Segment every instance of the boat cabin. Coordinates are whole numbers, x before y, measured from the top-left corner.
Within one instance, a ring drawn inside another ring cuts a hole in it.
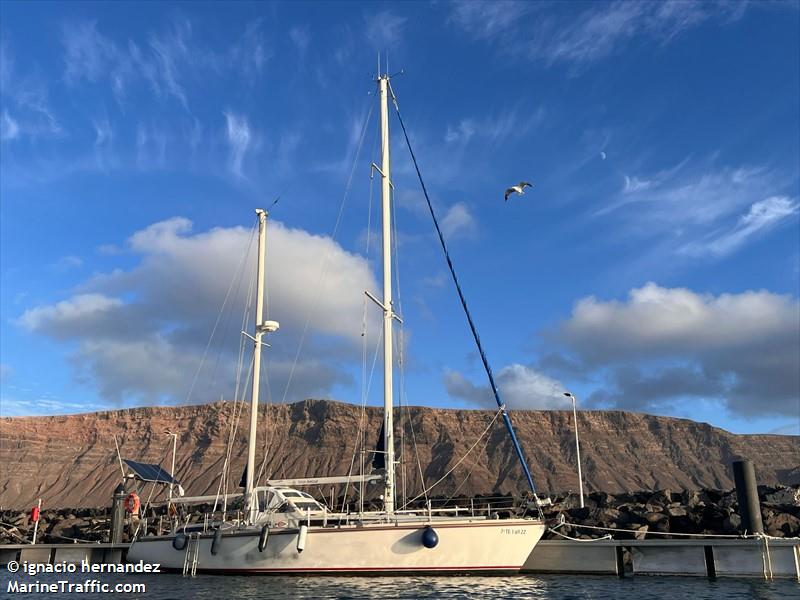
[[[305,519],[311,517],[318,517],[325,512],[325,508],[308,493],[287,487],[269,487],[265,488],[257,488],[258,499],[262,520],[275,520],[269,518],[279,515],[283,515],[297,519]]]

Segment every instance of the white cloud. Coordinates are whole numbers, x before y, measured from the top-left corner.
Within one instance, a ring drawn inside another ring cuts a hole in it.
[[[290,131],[282,133],[275,157],[275,168],[278,173],[289,173],[295,164],[298,149],[303,139],[301,133],[297,131]]]
[[[13,140],[18,138],[20,134],[20,127],[16,120],[11,117],[7,110],[3,110],[2,119],[0,122],[0,140]]]
[[[652,180],[642,180],[635,177],[628,177],[627,174],[624,178],[624,184],[623,193],[634,193],[650,189],[654,183]]]
[[[457,202],[448,209],[441,221],[441,228],[446,238],[451,239],[457,237],[467,237],[475,235],[477,231],[477,224],[468,207],[465,202]]]
[[[84,83],[107,83],[121,107],[125,103],[128,90],[140,82],[146,83],[156,97],[163,100],[172,99],[188,110],[190,90],[189,85],[200,74],[202,81],[207,81],[209,74],[222,75],[233,72],[251,82],[260,74],[271,53],[265,46],[261,19],[248,23],[241,35],[236,36],[236,42],[219,51],[194,43],[193,24],[190,20],[174,17],[168,26],[160,31],[150,31],[145,39],[121,41],[115,41],[99,32],[97,21],[73,20],[62,24],[61,41],[64,48],[65,78],[72,86]]]
[[[456,142],[461,143],[468,143],[475,133],[475,122],[471,119],[462,119],[455,127],[448,125],[444,139],[447,144]]]
[[[26,136],[33,138],[59,136],[62,132],[62,128],[49,104],[47,82],[34,72],[29,72],[21,75],[15,72],[13,56],[5,35],[0,42],[0,103],[3,107],[3,114],[0,120],[0,140],[11,140]],[[9,106],[14,108],[14,117],[9,113]]]
[[[718,168],[691,165],[688,158],[672,168],[640,176],[625,176],[623,186],[613,201],[593,213],[595,217],[613,219],[632,236],[646,236],[651,240],[662,238],[661,248],[672,254],[718,258],[725,256],[773,228],[797,213],[797,202],[780,193],[789,186],[791,181],[786,175],[758,167],[749,166]]]
[[[247,117],[229,112],[225,112],[226,124],[226,132],[228,143],[230,147],[229,162],[229,170],[239,177],[244,177],[242,166],[244,160],[251,142],[251,132]]]
[[[114,162],[114,158],[112,154],[112,145],[114,134],[111,124],[107,116],[95,117],[92,121],[95,131],[95,140],[94,144],[95,160],[98,168],[104,169]]]
[[[133,268],[97,275],[85,282],[75,296],[54,304],[27,309],[17,322],[29,331],[76,345],[72,360],[78,379],[96,388],[108,400],[141,402],[184,401],[226,294],[231,290],[231,297],[199,377],[194,400],[213,400],[233,392],[232,378],[239,344],[242,314],[253,269],[254,249],[246,253],[252,230],[239,227],[218,229],[192,234],[190,220],[175,217],[135,232],[127,241],[128,253],[139,260]],[[267,263],[268,294],[266,316],[282,323],[266,355],[268,380],[277,400],[282,397],[305,326],[308,332],[287,399],[327,394],[333,385],[350,383],[350,368],[358,361],[362,327],[363,290],[378,288],[367,261],[342,249],[335,241],[271,221],[268,230]],[[369,312],[369,338],[378,331],[376,314]],[[327,273],[322,276],[322,261],[327,261]]]
[[[764,197],[765,191],[778,187],[783,184],[775,174],[762,168],[754,167],[690,170],[689,164],[685,161],[675,167],[644,178],[627,177],[619,200],[596,214],[607,214],[624,208],[622,218],[627,216],[638,221],[646,220],[649,225],[671,228],[676,225],[697,226],[712,224],[721,219],[737,213],[744,207],[751,205]]]
[[[750,343],[755,340],[778,336],[797,320],[797,302],[787,297],[764,291],[716,295],[700,294],[685,288],[663,288],[651,282],[640,288],[631,290],[626,302],[612,301],[601,301],[594,297],[585,298],[577,302],[570,318],[561,328],[561,334],[583,353],[599,358],[623,357],[628,358],[642,354],[719,348]],[[605,336],[609,337],[601,346],[584,344],[588,339]]]
[[[399,44],[402,38],[403,30],[407,20],[405,17],[401,17],[388,10],[384,10],[366,16],[366,36],[372,46],[380,50],[395,47]],[[385,68],[384,64],[381,68]]]
[[[140,169],[161,169],[165,167],[167,163],[167,153],[168,137],[164,128],[156,125],[139,124],[137,127],[136,140],[137,164]]]
[[[110,142],[113,137],[113,131],[107,117],[103,117],[105,118],[93,120],[93,125],[95,129],[95,146],[102,146]]]
[[[522,137],[544,120],[545,110],[540,107],[531,111],[524,111],[518,108],[509,109],[501,113],[480,118],[463,118],[456,126],[448,125],[444,138],[445,142],[449,144],[467,144],[473,137],[481,138],[497,145],[512,137]]]
[[[511,409],[527,410],[532,409],[566,409],[571,404],[563,394],[565,388],[561,383],[544,375],[529,367],[515,363],[502,368],[496,375],[496,382],[503,402]],[[444,376],[445,389],[451,396],[462,399],[482,407],[496,407],[496,403],[488,385],[475,385],[458,372],[447,370]]]
[[[617,390],[602,392],[601,397],[619,406],[675,398],[681,394],[719,398],[733,411],[742,414],[766,413],[796,415],[800,398],[798,367],[800,363],[800,304],[796,298],[760,291],[718,295],[700,294],[685,288],[664,288],[649,282],[644,288],[632,289],[626,302],[599,300],[593,297],[581,299],[575,306],[571,316],[553,332],[551,340],[564,345],[581,360],[588,371],[612,367],[610,385]]]
[[[66,271],[71,269],[80,268],[83,264],[83,260],[79,257],[72,255],[67,255],[59,258],[54,265],[57,270]]]
[[[451,4],[450,21],[475,39],[495,44],[504,52],[549,64],[566,63],[578,68],[611,56],[636,37],[645,37],[663,44],[708,20],[727,22],[741,18],[747,3],[703,3],[675,0],[660,3],[618,1],[613,3],[591,4],[577,14],[573,11],[554,12],[546,10],[546,5],[534,3],[485,1],[461,2]]]
[[[101,320],[106,325],[110,324],[109,316],[117,309],[124,305],[120,299],[111,297],[98,293],[87,293],[74,296],[68,300],[62,301],[55,304],[36,307],[25,311],[17,321],[28,330],[45,333],[53,337],[66,338],[79,335],[91,329]]]
[[[462,28],[469,34],[478,39],[492,39],[510,30],[515,29],[525,16],[535,9],[534,4],[510,0],[498,0],[494,1],[476,1],[451,3],[452,11],[449,20]]]
[[[192,29],[191,24],[187,21],[174,21],[172,31],[162,35],[151,34],[149,42],[151,58],[151,62],[144,70],[152,75],[150,79],[155,91],[163,95],[173,96],[188,110],[188,99],[181,80],[186,63],[190,64],[198,58],[189,46]]]
[[[289,35],[290,39],[294,45],[301,57],[305,56],[310,40],[310,36],[307,27],[294,26],[289,31]]]
[[[721,257],[729,254],[735,251],[752,239],[764,234],[789,218],[797,215],[800,207],[799,203],[784,196],[772,196],[751,205],[747,213],[741,217],[734,227],[728,231],[713,234],[703,241],[690,243],[681,248],[681,252],[689,255]]]

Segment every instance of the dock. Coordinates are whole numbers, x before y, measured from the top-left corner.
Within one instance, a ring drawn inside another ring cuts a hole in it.
[[[622,576],[635,575],[671,575],[717,577],[747,577],[768,579],[785,578],[800,579],[800,538],[785,539],[764,537],[753,539],[729,539],[711,538],[686,540],[682,539],[646,540],[543,540],[538,543],[523,567],[523,571],[531,573],[602,574]]]
[[[586,574],[624,577],[641,575],[658,576],[735,577],[766,579],[800,579],[800,539],[765,538],[756,539],[632,540],[543,540],[539,542],[523,567],[523,573]],[[4,567],[11,561],[38,563],[119,563],[124,561],[129,544],[92,543],[70,544],[20,544],[0,546],[0,564]]]
[[[107,543],[43,544],[18,544],[0,545],[0,564],[5,568],[10,561],[46,564],[63,563],[79,563],[85,560],[92,564],[117,564],[123,562],[130,544],[124,543],[117,544]]]

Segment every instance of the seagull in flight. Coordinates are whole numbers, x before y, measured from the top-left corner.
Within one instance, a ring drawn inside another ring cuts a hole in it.
[[[525,187],[532,187],[532,184],[528,182],[523,181],[518,184],[507,189],[506,190],[504,196],[506,202],[509,196],[513,193],[517,193],[524,196],[524,191]]]

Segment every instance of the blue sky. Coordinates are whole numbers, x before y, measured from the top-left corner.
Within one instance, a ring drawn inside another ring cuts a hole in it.
[[[208,401],[231,397],[251,255],[245,254],[256,209],[281,196],[271,213],[269,248],[270,316],[283,324],[269,348],[267,401],[327,397],[352,402],[379,403],[379,371],[370,379],[378,317],[361,292],[379,292],[378,216],[370,204],[369,161],[377,161],[375,75],[378,50],[388,56],[394,89],[503,397],[512,408],[563,408],[563,390],[575,392],[583,407],[632,410],[691,418],[739,432],[800,433],[800,179],[800,20],[797,3],[502,3],[2,3],[1,12],[0,217],[0,412],[5,415],[62,413],[141,405]],[[404,402],[446,407],[490,407],[492,401],[395,119],[391,122],[402,330]],[[522,179],[535,183],[524,195],[503,201],[503,190]]]

